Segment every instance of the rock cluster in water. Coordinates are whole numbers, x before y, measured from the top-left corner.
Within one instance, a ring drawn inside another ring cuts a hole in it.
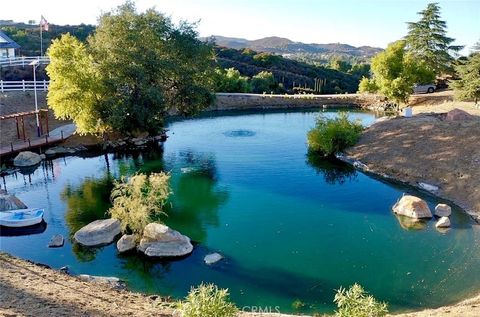
[[[105,219],[103,220],[98,220],[94,221],[83,227],[74,234],[74,238],[76,242],[85,246],[96,246],[101,245],[108,244],[114,241],[115,237],[120,234],[121,230],[120,222],[116,219]]]
[[[191,243],[190,238],[172,229],[165,225],[157,223],[150,223],[144,228],[143,235],[138,246],[138,250],[144,253],[145,255],[153,257],[175,257],[187,255],[193,251],[193,246]]]
[[[29,151],[22,151],[24,152],[20,152],[14,159],[14,162],[13,162],[16,167],[29,167],[37,165],[42,161],[42,159],[40,155],[36,153]]]

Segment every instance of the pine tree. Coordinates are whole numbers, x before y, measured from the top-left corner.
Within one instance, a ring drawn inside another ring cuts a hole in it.
[[[407,42],[407,49],[426,64],[437,76],[444,72],[451,72],[454,59],[453,55],[464,47],[460,46],[450,45],[456,40],[446,36],[447,31],[447,26],[445,21],[441,20],[439,3],[429,3],[423,11],[417,12],[422,18],[417,22],[407,22],[409,31],[405,38]]]
[[[477,49],[480,48],[480,42],[474,46],[474,52],[470,56],[466,62],[460,62],[455,68],[456,71],[460,79],[454,81],[450,84],[454,90],[456,98],[460,100],[474,100],[476,105],[480,97],[480,51]]]

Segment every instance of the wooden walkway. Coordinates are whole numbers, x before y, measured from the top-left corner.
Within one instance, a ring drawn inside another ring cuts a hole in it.
[[[7,155],[12,155],[22,151],[34,149],[51,145],[58,143],[69,137],[74,134],[76,128],[75,124],[67,124],[50,131],[49,135],[42,136],[42,137],[24,141],[23,140],[14,142],[7,146],[0,147],[0,157]]]

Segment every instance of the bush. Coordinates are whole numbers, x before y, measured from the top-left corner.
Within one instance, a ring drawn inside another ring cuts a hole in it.
[[[153,216],[164,214],[164,207],[171,192],[169,185],[170,175],[167,174],[163,173],[153,173],[148,176],[144,174],[138,174],[133,176],[126,181],[123,177],[121,181],[115,183],[111,195],[113,205],[109,210],[111,217],[120,220],[123,232],[133,233],[137,235],[142,234],[144,227],[151,222]]]
[[[377,301],[373,296],[368,294],[361,286],[356,283],[347,290],[341,287],[337,292],[333,301],[337,304],[338,310],[335,315],[339,317],[376,317],[385,316],[388,312],[387,305],[386,303]]]
[[[378,90],[379,89],[377,85],[374,80],[375,79],[370,79],[366,77],[363,77],[360,82],[359,85],[359,92],[362,93],[376,93]]]
[[[238,311],[237,307],[229,301],[229,294],[227,289],[219,289],[216,285],[210,284],[202,284],[197,288],[192,288],[187,296],[185,301],[179,304],[179,308],[182,317],[204,317],[208,316],[223,317],[234,317]]]
[[[363,129],[361,123],[357,121],[349,121],[347,112],[341,112],[337,118],[330,119],[322,115],[318,117],[314,128],[308,132],[308,140],[309,150],[315,152],[323,154],[325,156],[332,156],[348,147],[353,146],[358,140]]]

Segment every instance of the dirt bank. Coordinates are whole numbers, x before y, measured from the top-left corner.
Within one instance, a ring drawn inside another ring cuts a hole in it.
[[[424,112],[441,112],[449,110],[459,105],[449,102],[434,106],[425,106],[415,107],[414,112],[419,113],[411,118],[399,117],[375,123],[364,132],[358,144],[346,152],[347,156],[352,159],[358,160],[367,165],[370,170],[377,173],[382,173],[401,181],[416,186],[421,182],[438,186],[438,190],[433,194],[452,201],[476,218],[480,220],[480,145],[480,117],[476,116],[471,121],[445,121],[445,114],[428,114]],[[462,107],[473,114],[480,114],[473,105],[468,103]]]

